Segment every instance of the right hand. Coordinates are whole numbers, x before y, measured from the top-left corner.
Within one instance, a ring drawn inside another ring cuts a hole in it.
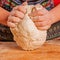
[[[40,5],[36,5],[34,6],[38,6],[36,7],[40,6],[40,9],[38,11],[37,9],[35,10],[31,13],[29,15],[33,17],[32,20],[35,24],[38,29],[41,30],[47,30],[51,27],[52,23],[53,25],[54,15],[50,13],[51,12],[47,10],[47,9]]]
[[[8,19],[7,24],[9,27],[15,27],[17,23],[18,23],[23,20],[24,16],[26,12],[26,8],[25,7],[26,3],[23,4],[19,6],[14,7],[10,14],[10,15]]]

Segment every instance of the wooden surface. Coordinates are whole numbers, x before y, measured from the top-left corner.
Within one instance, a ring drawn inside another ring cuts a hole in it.
[[[31,51],[25,51],[18,47],[15,42],[0,42],[0,60],[60,60],[60,40],[58,39],[59,40],[54,40],[48,41],[42,46],[38,49]]]

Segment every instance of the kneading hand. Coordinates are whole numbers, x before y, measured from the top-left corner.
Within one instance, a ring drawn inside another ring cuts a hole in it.
[[[25,6],[23,5],[18,6],[14,7],[10,14],[9,19],[8,17],[7,25],[10,27],[15,27],[17,23],[18,23],[23,20],[23,18],[26,12]]]
[[[53,23],[54,16],[53,15],[49,13],[49,11],[45,9],[45,8],[41,6],[40,10],[37,10],[37,9],[30,14],[29,15],[34,17],[32,19],[33,21],[37,27],[38,29],[45,30],[49,29],[50,27]],[[37,4],[36,6],[38,6]]]

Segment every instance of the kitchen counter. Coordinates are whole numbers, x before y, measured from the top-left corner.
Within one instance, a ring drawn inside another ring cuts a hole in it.
[[[46,41],[44,45],[43,45],[38,49],[31,51],[26,51],[22,50],[20,47],[19,48],[15,42],[0,42],[0,60],[60,60],[60,38],[56,39]]]

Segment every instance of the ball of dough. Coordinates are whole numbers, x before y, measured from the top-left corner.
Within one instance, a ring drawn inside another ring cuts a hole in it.
[[[42,31],[43,30],[38,30],[34,23],[28,15],[28,14],[32,12],[32,10],[34,7],[38,9],[41,7],[36,7],[33,5],[27,5],[26,7],[27,11],[23,20],[21,21],[23,22],[19,22],[18,25],[17,23],[15,28],[10,28],[12,33],[13,33],[14,39],[16,41],[17,45],[21,47],[22,49],[27,50],[33,50],[39,48],[46,40],[47,31],[46,30]]]

